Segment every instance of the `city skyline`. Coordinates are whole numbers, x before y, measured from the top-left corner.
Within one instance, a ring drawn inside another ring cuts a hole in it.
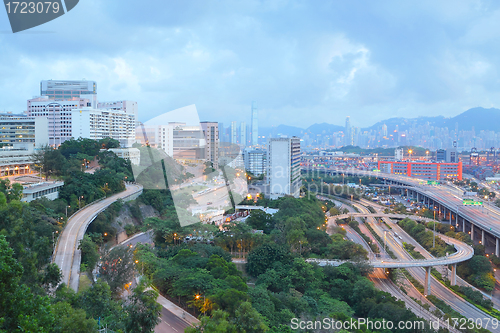
[[[17,112],[24,111],[24,98],[38,94],[38,81],[42,79],[86,79],[98,82],[102,94],[113,100],[125,97],[138,102],[142,121],[153,118],[165,109],[171,110],[196,103],[202,119],[221,122],[234,115],[236,122],[249,122],[247,111],[252,100],[258,101],[260,124],[279,125],[285,117],[291,126],[305,126],[325,122],[340,124],[347,115],[359,121],[355,126],[364,127],[381,119],[400,116],[430,116],[438,113],[448,118],[472,107],[500,107],[500,97],[497,93],[500,72],[497,45],[499,4],[488,1],[477,1],[407,4],[391,1],[382,4],[338,3],[325,2],[321,4],[290,1],[263,3],[200,2],[171,4],[168,9],[156,1],[149,2],[152,7],[165,9],[152,13],[146,9],[129,6],[133,2],[105,2],[89,0],[79,4],[78,9],[40,27],[16,35],[0,34],[1,53],[0,110]],[[7,16],[2,11],[5,20],[0,20],[0,32],[9,30]],[[113,41],[101,36],[100,31],[113,32]],[[47,37],[54,44],[64,46],[56,48],[45,48]],[[123,23],[115,17],[131,17]],[[75,31],[81,32],[85,31],[75,40]],[[88,24],[87,17],[92,17],[92,24]]]

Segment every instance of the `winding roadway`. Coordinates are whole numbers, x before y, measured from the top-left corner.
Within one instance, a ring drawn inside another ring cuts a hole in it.
[[[394,260],[390,259],[378,260],[370,260],[370,264],[375,268],[399,268],[422,267],[449,265],[459,263],[471,259],[474,254],[474,251],[472,247],[462,242],[452,238],[444,236],[441,236],[445,242],[454,246],[457,251],[454,253],[445,257],[432,258],[419,260]],[[318,263],[319,266],[331,265],[339,266],[346,261],[341,260],[321,259],[309,259],[306,261]],[[356,217],[378,217],[384,215],[390,215],[377,213],[373,214],[365,213],[361,214],[345,214],[332,217],[331,219],[340,217],[345,215],[345,219],[351,216]]]
[[[69,218],[66,226],[60,235],[56,249],[54,262],[58,265],[62,272],[63,277],[61,282],[63,282],[75,291],[78,291],[80,266],[81,260],[81,252],[78,248],[79,242],[83,237],[88,226],[97,216],[101,212],[114,202],[120,199],[124,199],[142,193],[142,186],[138,185],[126,185],[126,190],[89,205],[80,210]]]

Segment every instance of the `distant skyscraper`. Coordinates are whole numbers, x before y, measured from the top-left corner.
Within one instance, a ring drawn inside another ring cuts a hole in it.
[[[238,122],[235,121],[231,122],[231,129],[230,127],[231,132],[230,134],[231,138],[231,142],[232,144],[236,144],[238,143],[237,138],[237,123]]]
[[[218,126],[219,132],[219,141],[221,142],[225,142],[225,133],[224,124],[221,122],[220,121]]]
[[[350,117],[348,116],[346,117],[345,126],[345,136],[344,143],[346,146],[351,145],[353,144],[353,140],[352,129],[350,122]]]
[[[246,147],[247,139],[246,126],[246,122],[241,122],[240,127],[240,145],[244,147]]]
[[[251,126],[252,136],[251,145],[253,146],[257,146],[258,144],[258,112],[257,107],[255,102],[252,102],[251,111]]]
[[[384,123],[382,126],[382,135],[383,137],[387,137],[388,133],[387,125]]]

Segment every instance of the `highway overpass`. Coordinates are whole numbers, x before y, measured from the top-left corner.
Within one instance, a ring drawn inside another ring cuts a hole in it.
[[[311,172],[315,176],[320,176],[323,172],[332,175],[350,175],[362,177],[371,177],[382,180],[386,186],[393,186],[399,189],[402,195],[422,203],[435,210],[437,215],[448,223],[454,225],[457,232],[463,232],[468,233],[474,242],[484,245],[487,252],[500,256],[500,210],[496,207],[487,204],[483,206],[463,206],[462,192],[459,189],[444,185],[426,185],[424,180],[380,172],[376,172],[354,169],[326,168],[303,168],[304,171]]]
[[[450,281],[451,285],[456,285],[456,264],[470,259],[474,256],[474,251],[472,247],[451,237],[441,236],[445,242],[455,247],[456,252],[450,255],[431,259],[411,260],[395,260],[391,259],[377,260],[370,260],[369,264],[375,268],[401,268],[424,267],[426,271],[425,282],[424,286],[425,290],[425,294],[429,295],[431,292],[430,284],[431,280],[431,268],[434,266],[443,266],[452,265],[451,273],[452,272]],[[346,214],[330,217],[330,219],[346,218],[351,217],[384,217],[397,216],[397,218],[401,218],[401,214],[379,214],[354,213],[350,214]],[[348,261],[328,259],[307,259],[306,261],[316,263],[321,266],[331,265],[338,266]]]

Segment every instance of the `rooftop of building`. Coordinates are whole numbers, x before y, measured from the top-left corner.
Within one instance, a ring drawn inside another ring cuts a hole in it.
[[[29,185],[24,186],[24,188],[23,192],[26,193],[34,193],[39,192],[44,190],[63,186],[65,182],[61,181],[56,181],[52,182],[47,182],[37,183]]]

